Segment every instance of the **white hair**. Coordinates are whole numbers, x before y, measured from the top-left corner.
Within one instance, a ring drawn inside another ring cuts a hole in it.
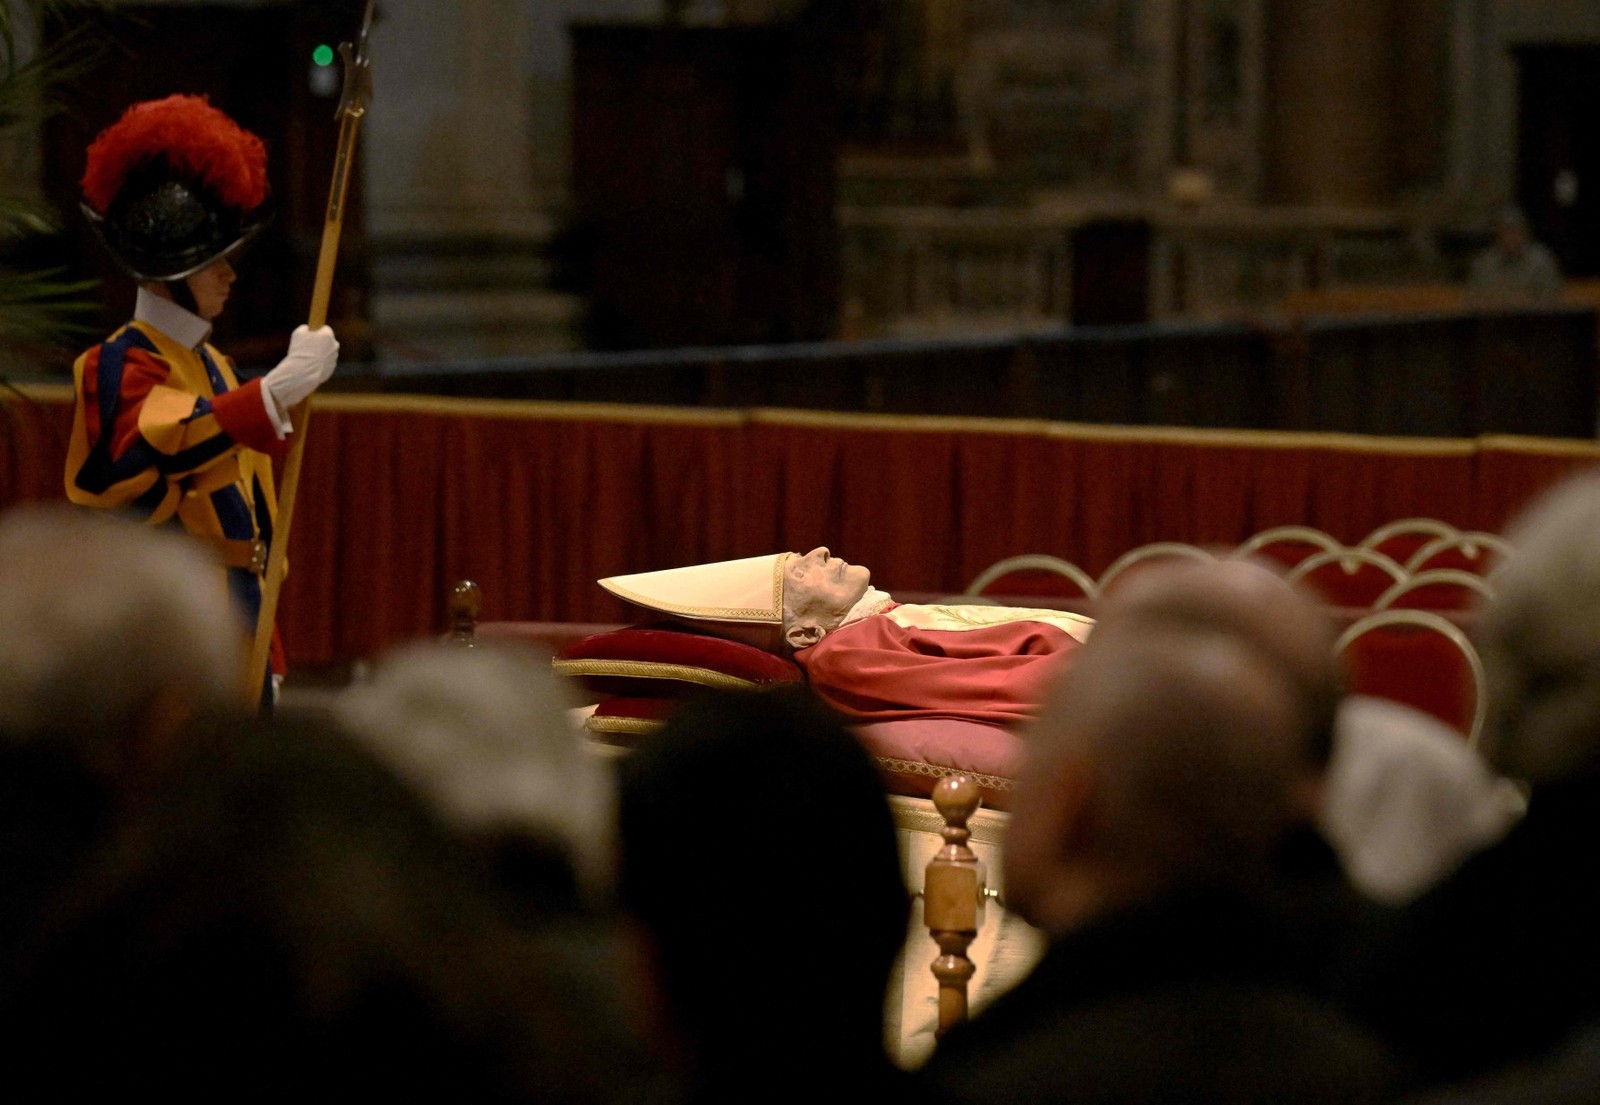
[[[21,507],[0,519],[0,728],[14,741],[45,733],[79,741],[81,751],[101,750],[110,754],[146,720],[146,712],[163,694],[178,695],[178,703],[196,712],[240,703],[246,629],[229,602],[223,568],[190,538],[86,508],[57,505]]]
[[[1482,738],[1482,752],[1500,772],[1535,783],[1600,773],[1600,475],[1590,473],[1564,483],[1529,509],[1507,535],[1517,551],[1496,577],[1497,598],[1487,608],[1480,644],[1486,670],[1489,714]]]
[[[610,768],[586,747],[571,714],[573,705],[544,657],[530,651],[431,643],[408,646],[385,659],[368,682],[351,687],[339,699],[334,710],[356,738],[424,796],[445,820],[468,832],[523,832],[563,849],[583,885],[591,891],[609,887],[613,877],[615,792]]]

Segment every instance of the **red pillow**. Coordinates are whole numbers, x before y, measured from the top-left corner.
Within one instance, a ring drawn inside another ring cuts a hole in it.
[[[674,628],[632,627],[586,637],[563,649],[554,662],[556,672],[580,679],[586,688],[600,697],[616,696],[681,698],[701,687],[746,690],[803,682],[803,671],[791,660],[743,643]]]

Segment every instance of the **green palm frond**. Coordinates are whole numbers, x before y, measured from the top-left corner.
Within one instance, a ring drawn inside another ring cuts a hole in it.
[[[0,246],[4,245],[7,239],[33,234],[48,234],[59,230],[59,221],[53,207],[38,201],[21,197],[0,195]]]
[[[82,337],[91,331],[84,321],[97,306],[88,296],[97,286],[95,281],[68,280],[62,268],[27,272],[0,272],[0,343],[17,346],[59,346],[68,339]]]
[[[112,6],[112,0],[0,0],[0,65],[6,75],[15,73],[19,68],[18,62],[22,36],[25,31],[38,26],[45,19],[62,20],[70,16],[95,11],[104,11]]]
[[[0,33],[0,50],[5,67],[0,72],[0,136],[33,129],[62,108],[52,88],[69,83],[89,73],[102,57],[108,45],[103,22],[83,17],[110,7],[106,0],[48,0],[40,3],[23,3],[23,7],[41,9],[31,20],[54,19],[61,29],[47,45],[39,46],[24,60],[19,60],[16,24],[8,21],[5,31]],[[18,0],[0,0],[0,11],[12,11]],[[64,13],[76,12],[78,17],[67,22]]]
[[[87,73],[98,61],[105,44],[102,21],[86,18],[113,8],[112,0],[0,0],[0,138],[32,133],[60,107],[52,89]],[[64,270],[0,265],[0,347],[13,358],[42,358],[88,333],[98,305],[92,297],[96,282],[69,280]],[[49,206],[23,197],[0,195],[0,250],[8,251],[39,237],[58,232],[57,217]],[[66,31],[52,35],[47,45],[37,45],[38,29],[47,23]]]

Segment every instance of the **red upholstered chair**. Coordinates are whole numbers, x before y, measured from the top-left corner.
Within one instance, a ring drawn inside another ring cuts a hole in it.
[[[1303,561],[1290,572],[1290,578],[1319,592],[1330,605],[1354,608],[1371,608],[1385,592],[1406,578],[1405,570],[1389,557],[1371,550],[1358,547],[1317,554]]]
[[[1319,553],[1340,551],[1345,547],[1328,533],[1309,527],[1292,525],[1272,528],[1257,534],[1239,546],[1231,558],[1260,557],[1279,563],[1286,569],[1292,569],[1308,558]]]
[[[1435,519],[1416,517],[1390,522],[1375,529],[1358,543],[1358,547],[1382,553],[1403,566],[1425,545],[1440,538],[1456,536],[1460,532],[1456,527]]]
[[[1212,561],[1217,558],[1211,552],[1194,545],[1178,542],[1155,542],[1129,551],[1118,558],[1099,576],[1098,587],[1100,594],[1106,594],[1117,581],[1138,570],[1157,562],[1188,559],[1202,561]]]
[[[1406,563],[1407,570],[1414,573],[1439,569],[1452,569],[1485,576],[1504,563],[1513,551],[1509,543],[1495,534],[1475,531],[1460,533],[1452,537],[1441,537],[1422,546]]]
[[[1485,714],[1483,665],[1471,643],[1457,626],[1438,614],[1419,610],[1384,610],[1359,619],[1341,635],[1335,648],[1347,667],[1347,689],[1352,693],[1390,699],[1429,713],[1457,730],[1471,743],[1476,743]]]
[[[1494,598],[1494,588],[1479,575],[1453,569],[1436,569],[1417,573],[1391,587],[1374,605],[1376,610],[1401,609],[1455,611],[1472,609]]]
[[[1060,558],[1043,554],[1025,554],[1004,559],[992,565],[976,577],[965,589],[964,596],[981,597],[998,595],[1067,598],[1078,596],[1094,598],[1098,590],[1094,579],[1080,567]]]

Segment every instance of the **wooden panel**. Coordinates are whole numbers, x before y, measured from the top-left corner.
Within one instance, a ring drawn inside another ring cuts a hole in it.
[[[573,183],[579,241],[587,253],[592,282],[590,340],[601,349],[811,340],[833,336],[837,295],[837,233],[834,223],[834,137],[826,54],[801,31],[774,27],[672,28],[607,24],[573,26]]]
[[[1039,418],[1108,424],[1316,430],[1432,436],[1465,436],[1493,432],[1592,438],[1596,423],[1596,310],[1589,306],[1496,313],[1369,317],[1314,317],[1272,325],[1214,324],[1082,328],[1021,337],[916,342],[895,340],[598,354],[454,365],[413,366],[391,378],[341,374],[339,387],[440,394],[734,407],[794,407],[824,410]]]

